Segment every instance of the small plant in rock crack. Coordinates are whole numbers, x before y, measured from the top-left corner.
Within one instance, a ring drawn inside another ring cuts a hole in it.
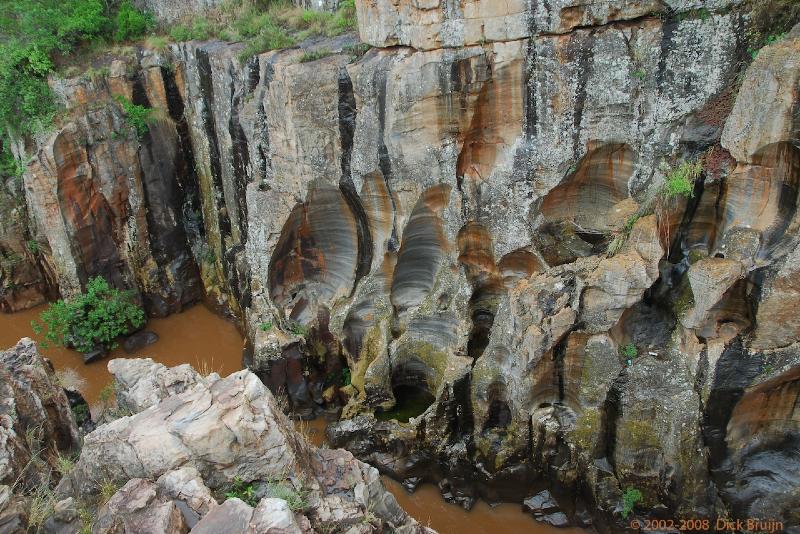
[[[638,503],[641,502],[643,497],[641,492],[635,488],[627,488],[623,495],[623,508],[621,512],[623,517],[623,518],[627,518],[633,510]]]
[[[290,509],[295,513],[304,510],[308,505],[306,498],[308,491],[300,490],[295,490],[291,485],[291,483],[279,481],[269,481],[267,484],[267,495],[274,498],[282,499],[287,502]]]
[[[678,167],[673,169],[667,174],[663,190],[664,195],[669,199],[675,198],[681,196],[688,198],[694,197],[694,186],[696,181],[700,176],[702,172],[702,161],[698,160],[694,162],[683,161]]]
[[[255,490],[252,483],[247,483],[237,476],[234,479],[229,489],[224,494],[226,498],[237,498],[254,507],[257,506],[259,499],[255,494]]]
[[[351,376],[351,372],[349,368],[350,367],[344,367],[341,371],[342,382],[344,386],[348,386],[351,385],[352,378]]]
[[[292,322],[289,326],[289,330],[292,334],[305,337],[308,333],[308,329],[300,323],[296,322]]]
[[[638,355],[638,351],[636,346],[632,343],[628,343],[620,347],[620,353],[624,358],[629,359],[633,359]]]
[[[153,109],[141,105],[135,104],[123,96],[119,96],[115,98],[122,108],[125,115],[126,121],[129,125],[133,127],[136,132],[138,138],[141,139],[149,130],[149,124],[152,120]]]
[[[313,50],[307,51],[299,58],[299,63],[303,63],[316,61],[327,57],[333,54],[333,52],[327,49],[320,49],[318,50]]]
[[[261,323],[260,323],[259,327],[261,331],[262,331],[266,332],[271,330],[274,324],[270,321],[266,321]]]

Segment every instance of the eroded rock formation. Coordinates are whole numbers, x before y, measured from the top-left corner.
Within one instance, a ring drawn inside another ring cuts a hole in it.
[[[352,55],[353,35],[241,59],[241,43],[181,42],[160,53],[144,49],[114,61],[100,79],[53,80],[71,110],[54,133],[24,148],[34,156],[24,175],[24,232],[41,245],[37,256],[26,255],[3,217],[0,246],[17,251],[27,267],[14,272],[27,289],[18,288],[4,269],[3,309],[17,308],[57,290],[69,296],[96,273],[138,291],[151,314],[168,314],[203,296],[238,318],[249,340],[246,364],[301,417],[322,413],[343,419],[330,429],[331,439],[413,487],[424,480],[438,481],[447,497],[468,506],[478,497],[522,501],[547,483],[568,513],[588,505],[600,530],[619,529],[623,491],[637,487],[644,497],[636,512],[675,517],[767,516],[799,529],[795,470],[786,466],[797,456],[797,284],[800,40],[797,29],[751,56],[747,36],[756,21],[744,1],[587,2],[356,1],[361,39],[375,47],[362,56]],[[114,95],[159,109],[147,135],[134,140]],[[664,185],[683,164],[697,162],[701,175],[684,196],[667,194]],[[299,61],[308,46],[333,52],[314,62]],[[169,384],[143,382],[140,404]],[[228,513],[251,519],[258,513],[237,505]]]

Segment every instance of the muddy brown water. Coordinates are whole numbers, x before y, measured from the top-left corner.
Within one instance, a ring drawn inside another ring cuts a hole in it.
[[[242,369],[243,338],[234,324],[218,316],[203,305],[196,305],[183,312],[162,319],[154,318],[149,320],[145,328],[158,334],[159,341],[129,355],[122,348],[115,349],[109,357],[89,364],[84,364],[81,355],[77,352],[59,347],[41,348],[43,336],[34,334],[30,324],[32,320],[38,320],[43,307],[10,314],[0,313],[0,351],[13,346],[23,337],[30,337],[39,342],[41,352],[52,361],[56,371],[74,370],[83,378],[81,392],[91,406],[96,404],[102,390],[113,379],[107,369],[108,361],[113,358],[140,358],[149,357],[169,367],[189,362],[193,367],[204,372],[218,372],[222,377]]]
[[[205,372],[217,371],[222,377],[241,369],[243,340],[235,325],[218,316],[202,305],[197,305],[181,313],[162,319],[149,319],[146,328],[159,334],[159,341],[130,355],[117,348],[108,358],[86,365],[78,352],[56,347],[40,348],[43,354],[52,361],[56,370],[74,369],[84,382],[82,393],[90,404],[97,403],[101,390],[113,379],[106,369],[110,358],[125,357],[149,357],[168,366],[188,363]],[[518,504],[503,504],[493,507],[479,501],[469,513],[459,506],[445,502],[437,487],[431,484],[421,485],[413,494],[409,494],[400,483],[384,476],[383,481],[402,507],[422,524],[429,526],[442,534],[505,534],[518,533],[541,534],[585,534],[581,529],[558,529],[539,523],[523,512]],[[22,336],[41,341],[43,336],[35,335],[30,326],[31,320],[37,320],[44,307],[11,314],[0,314],[0,350],[13,346]],[[325,442],[325,420],[319,419],[295,424],[317,447]]]

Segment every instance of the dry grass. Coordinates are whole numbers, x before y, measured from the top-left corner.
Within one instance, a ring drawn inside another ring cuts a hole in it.
[[[87,382],[85,378],[80,375],[76,368],[71,367],[67,367],[56,371],[56,377],[58,382],[61,387],[68,390],[81,392],[85,389]]]

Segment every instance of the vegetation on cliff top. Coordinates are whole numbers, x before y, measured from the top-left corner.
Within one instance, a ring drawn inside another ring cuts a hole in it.
[[[110,286],[106,280],[101,277],[90,279],[85,293],[66,301],[60,300],[50,305],[40,316],[46,330],[45,339],[49,342],[67,347],[73,347],[80,352],[87,353],[99,348],[109,349],[114,348],[118,337],[144,325],[146,318],[143,310],[133,302],[133,294],[129,291],[121,291]],[[32,326],[38,334],[44,327],[35,321]]]
[[[335,13],[319,12],[296,7],[288,0],[229,0],[216,9],[208,12],[202,16],[194,16],[184,23],[174,26],[170,31],[171,38],[177,41],[216,39],[245,42],[245,47],[241,55],[243,59],[268,50],[288,47],[307,38],[318,36],[335,36],[356,29],[356,18],[354,0],[343,0]]]
[[[50,124],[58,109],[56,101],[46,79],[55,69],[56,63],[66,61],[81,44],[97,40],[119,41],[139,38],[154,25],[152,17],[139,11],[127,0],[120,2],[105,2],[100,0],[9,0],[0,4],[0,125],[2,129],[2,163],[4,172],[13,160],[8,154],[12,136],[21,137],[46,129]]]

